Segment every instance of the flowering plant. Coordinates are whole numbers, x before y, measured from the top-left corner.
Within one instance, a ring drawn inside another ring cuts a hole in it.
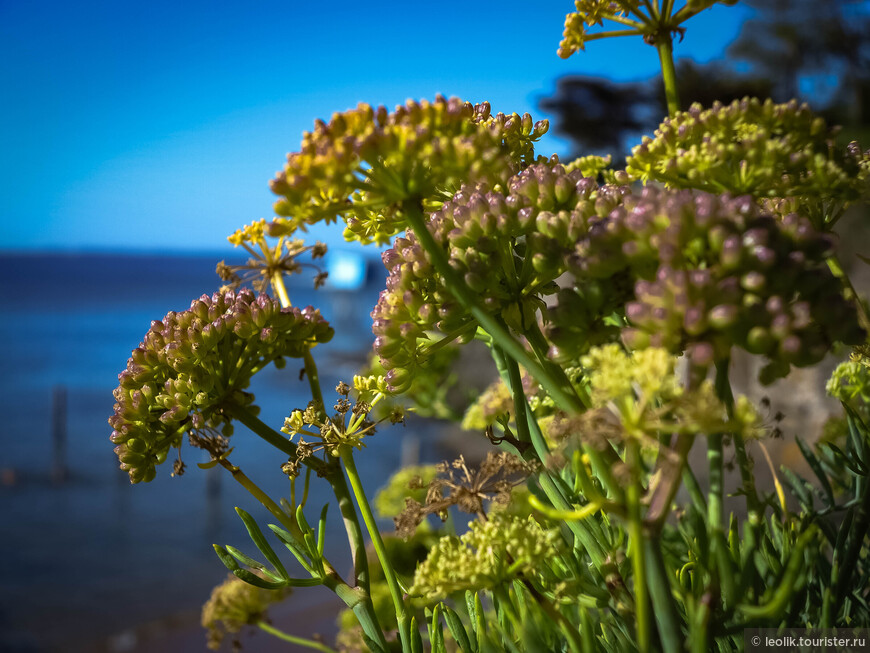
[[[577,0],[559,53],[565,57],[599,38],[638,34],[658,50],[670,114],[653,136],[635,147],[623,171],[595,155],[568,162],[534,152],[548,123],[453,99],[410,102],[391,111],[365,105],[317,123],[272,183],[278,217],[246,226],[229,238],[253,256],[246,266],[217,266],[228,287],[154,323],[119,378],[111,439],[132,483],[151,481],[172,448],[180,451],[174,474],[185,471],[180,455],[185,439],[245,487],[276,521],[264,528],[244,510],[238,511],[262,560],[227,545],[214,548],[234,577],[216,589],[202,614],[213,646],[250,623],[284,640],[321,651],[676,651],[743,650],[743,629],[760,626],[870,626],[870,365],[867,310],[837,259],[833,227],[847,206],[865,197],[870,181],[870,153],[838,144],[834,131],[804,106],[751,100],[680,111],[671,41],[687,20],[714,2],[691,0],[677,10],[672,0]],[[295,238],[311,224],[341,220],[346,240],[383,245],[388,282],[372,312],[375,361],[350,383],[339,383],[332,409],[324,394],[313,355],[334,333],[316,309],[293,307],[283,279],[302,270],[299,255],[326,253]],[[741,350],[767,359],[759,378],[768,384],[845,346],[855,347],[851,361],[838,367],[827,390],[843,404],[844,416],[815,448],[797,440],[815,484],[788,469],[774,470],[774,493],[759,490],[749,445],[760,452],[774,427],[748,398],[732,394],[728,364]],[[403,421],[407,409],[456,418],[494,447],[478,467],[465,460],[401,470],[374,502],[379,512],[395,515],[398,536],[383,536],[355,463],[381,425]],[[333,590],[347,606],[335,646],[281,632],[266,620],[265,611],[293,588],[317,585]],[[248,385],[255,372],[301,358],[312,398],[276,428],[261,421]],[[481,341],[491,353],[494,383],[462,411],[448,410],[431,396],[471,340]],[[275,471],[290,478],[291,500],[274,500],[232,461],[235,421],[277,449]],[[313,528],[304,510],[312,471],[332,488],[354,562],[350,575],[340,573],[324,554],[327,503]],[[732,507],[726,512],[725,469],[732,454],[741,479]],[[705,464],[689,464],[692,448],[706,450]],[[473,516],[467,530],[455,526],[457,512]],[[299,502],[295,490],[299,476],[306,484]],[[594,31],[606,22],[618,25],[616,31]]]

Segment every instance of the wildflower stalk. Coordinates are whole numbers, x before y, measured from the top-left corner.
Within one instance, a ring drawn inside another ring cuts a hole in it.
[[[271,284],[283,307],[287,308],[291,306],[291,303],[289,297],[283,278],[283,272],[280,270],[275,270],[271,277]]]
[[[679,98],[676,77],[676,73],[673,56],[673,43],[670,34],[659,34],[656,38],[656,48],[658,52],[662,72],[662,76],[669,115],[674,116],[680,109]]]
[[[386,549],[373,513],[363,488],[353,457],[352,448],[345,446],[340,448],[340,457],[349,480],[377,555],[380,561],[394,605],[398,624],[399,635],[403,651],[410,651],[410,628],[408,612],[394,571],[388,557]]]
[[[305,367],[305,373],[309,383],[313,399],[318,406],[320,410],[325,411],[325,405],[320,384],[318,370],[310,349],[305,351],[303,358]]]
[[[495,346],[493,352],[501,371],[506,368],[507,374],[505,381],[511,392],[514,402],[515,418],[519,441],[532,442],[535,453],[541,462],[545,462],[550,454],[536,419],[528,408],[517,363]],[[592,534],[589,520],[580,521],[568,519],[566,525],[590,557],[596,569],[601,573],[607,564],[607,555],[601,544],[603,540]],[[555,508],[560,511],[572,511],[574,508],[545,467],[538,477],[542,490]],[[613,584],[611,591],[622,609],[629,613],[634,602],[621,577],[618,582]]]
[[[650,597],[655,608],[654,614],[656,619],[661,646],[664,653],[677,653],[681,651],[684,639],[681,631],[679,617],[672,593],[670,578],[662,552],[662,544],[659,534],[648,534],[644,540],[644,546],[646,550],[646,571]]]
[[[526,352],[522,346],[478,301],[477,297],[451,267],[443,251],[428,230],[419,200],[407,200],[402,204],[408,223],[428,255],[433,265],[447,287],[461,305],[472,314],[481,326],[509,356],[524,366],[538,381],[562,409],[571,414],[584,412],[585,406],[568,389],[564,388]]]
[[[362,531],[344,474],[341,472],[340,465],[336,462],[323,473],[335,496],[341,513],[352,558],[355,582],[365,595],[362,603],[354,610],[366,633],[385,648],[386,646],[382,629],[379,624],[371,597],[370,584],[370,574]],[[326,410],[316,364],[310,349],[305,350],[303,356],[306,377],[309,383],[313,399],[322,411]],[[271,279],[273,288],[278,295],[283,307],[290,307],[290,300],[283,279],[283,273],[279,270],[274,273]],[[322,464],[317,458],[308,457],[304,462],[311,467],[315,467],[310,463]],[[286,438],[280,438],[284,442],[293,446]]]
[[[301,539],[303,536],[294,516],[287,513],[276,503],[237,466],[233,465],[225,458],[220,458],[217,462],[232,475],[232,477],[254,497],[274,517],[297,538]]]
[[[261,620],[256,623],[259,628],[281,640],[304,647],[327,653],[336,653],[336,650],[320,642],[300,637],[284,632]]]
[[[334,592],[354,613],[365,633],[370,637],[386,648],[386,642],[376,617],[369,593],[359,588],[353,588],[346,583],[327,559],[323,556],[322,561],[324,570],[323,585]],[[223,467],[287,529],[296,540],[303,541],[303,535],[293,515],[287,514],[258,486],[238,468],[224,458],[217,461]]]

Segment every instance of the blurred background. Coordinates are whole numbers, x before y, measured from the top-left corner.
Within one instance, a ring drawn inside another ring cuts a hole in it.
[[[551,131],[537,148],[543,154],[625,153],[641,134],[651,132],[665,113],[654,50],[637,39],[598,40],[566,62],[556,56],[564,15],[573,9],[570,1],[474,3],[452,1],[374,5],[350,3],[77,2],[0,2],[0,88],[0,170],[5,188],[0,198],[0,410],[4,418],[0,433],[0,651],[206,651],[198,609],[226,573],[210,549],[213,542],[251,548],[232,505],[254,510],[253,500],[214,471],[191,469],[182,479],[162,469],[150,485],[131,487],[111,449],[108,424],[117,376],[152,321],[219,287],[215,263],[242,259],[225,238],[244,223],[272,216],[268,182],[316,119],[364,102],[388,105],[441,94],[492,103],[493,109],[550,118]],[[843,127],[843,137],[870,146],[870,1],[748,0],[733,7],[716,6],[689,22],[685,38],[675,46],[683,104],[754,95],[782,100],[797,96]],[[336,229],[312,229],[310,237],[327,241],[333,282],[315,293],[310,273],[291,279],[290,296],[296,305],[315,304],[336,327],[336,339],[314,350],[328,389],[363,366],[371,346],[369,315],[385,279],[378,252],[352,248]],[[412,418],[406,427],[382,431],[359,460],[365,483],[373,492],[404,459],[441,460],[438,427]],[[276,424],[309,399],[296,374],[265,371],[252,386],[266,421]],[[333,615],[329,596],[314,592],[276,611],[276,624],[301,634],[330,631]],[[268,448],[239,433],[233,460],[277,497],[290,491]],[[848,259],[866,243],[866,215],[844,221]],[[289,650],[260,635],[245,641],[249,651]],[[331,521],[332,558],[342,561],[340,524]]]

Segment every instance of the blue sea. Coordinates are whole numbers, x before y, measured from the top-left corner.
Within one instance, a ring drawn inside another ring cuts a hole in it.
[[[107,420],[113,409],[112,391],[129,355],[154,320],[171,310],[185,310],[193,299],[218,288],[214,257],[194,256],[1,254],[0,259],[0,348],[0,519],[0,651],[111,651],[104,643],[139,625],[195,612],[227,573],[212,551],[212,543],[232,544],[251,554],[255,551],[232,507],[242,506],[265,524],[270,516],[221,469],[198,470],[201,452],[185,448],[186,475],[172,479],[166,464],[152,483],[131,486],[113,452]],[[293,277],[289,290],[294,305],[316,305],[337,330],[333,341],[314,350],[327,396],[338,380],[350,380],[371,351],[370,312],[383,285],[383,266],[374,258],[368,282],[355,291],[313,290],[310,276]],[[304,407],[310,398],[291,361],[284,371],[266,370],[252,384],[265,421],[278,427],[293,408]],[[238,425],[232,461],[274,496],[289,496],[289,482],[280,470],[280,455]],[[419,430],[397,426],[379,433],[357,459],[367,487],[376,490],[399,464],[402,449]],[[339,570],[348,566],[340,518],[332,514],[326,547]],[[66,394],[65,451],[59,451],[53,438],[53,396]],[[314,484],[310,510],[314,517],[326,499],[327,489]],[[68,480],[60,482],[55,472],[61,465],[68,470]]]

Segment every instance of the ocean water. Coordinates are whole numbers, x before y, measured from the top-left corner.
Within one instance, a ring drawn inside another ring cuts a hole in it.
[[[162,466],[154,482],[132,486],[120,469],[108,436],[117,376],[153,320],[188,307],[191,300],[221,285],[214,273],[215,258],[199,256],[17,255],[0,255],[0,348],[0,520],[0,651],[98,650],[97,643],[142,623],[196,610],[227,573],[212,552],[211,543],[232,544],[252,554],[255,550],[232,508],[238,504],[266,524],[270,516],[221,470],[197,470],[200,452],[187,448],[182,452],[189,471],[181,478],[171,478],[169,465]],[[294,305],[317,305],[337,330],[333,341],[314,350],[327,398],[340,378],[349,381],[371,350],[370,313],[383,282],[383,272],[374,264],[375,276],[359,291],[312,291],[309,279],[294,278],[289,289]],[[292,360],[284,371],[266,370],[252,384],[265,421],[279,427],[290,410],[308,403],[307,383],[299,380]],[[233,462],[274,496],[289,496],[289,483],[279,470],[281,456],[239,425],[233,439]],[[398,426],[378,434],[357,459],[366,487],[376,489],[398,465],[403,443],[411,430]],[[52,438],[52,405],[55,388],[64,388],[67,403],[65,455],[59,461]],[[327,550],[339,569],[348,567],[340,519],[334,513],[328,527]],[[310,504],[313,518],[325,500],[328,489],[314,484]],[[58,483],[51,473],[60,461],[68,468],[69,480]]]

